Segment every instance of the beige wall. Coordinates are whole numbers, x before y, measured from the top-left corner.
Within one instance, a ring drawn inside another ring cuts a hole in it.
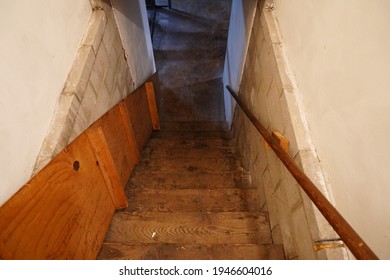
[[[311,139],[298,88],[287,59],[284,45],[272,7],[267,4],[263,7],[264,1],[258,1],[257,7],[250,36],[239,93],[244,102],[269,131],[277,130],[285,136],[290,142],[289,153],[297,163],[320,189],[325,196],[329,197],[329,191]],[[233,132],[244,159],[244,165],[250,171],[252,183],[258,188],[262,210],[269,212],[270,224],[273,240],[277,244],[283,244],[287,259],[342,259],[347,258],[346,251],[341,241],[331,241],[338,237],[303,191],[301,191],[295,180],[283,166],[272,151],[266,148],[260,135],[239,108],[236,107],[233,125]],[[328,249],[323,249],[325,244]]]
[[[14,95],[7,100],[15,106],[8,106],[4,99],[4,110],[11,107],[13,115],[19,118],[20,134],[13,132],[14,121],[0,128],[5,130],[1,135],[10,135],[14,137],[4,138],[2,147],[8,157],[4,157],[5,172],[13,170],[2,178],[14,180],[11,189],[0,190],[0,205],[4,202],[22,186],[29,178],[43,168],[55,156],[81,133],[106,112],[134,90],[137,84],[134,77],[138,78],[138,85],[155,73],[154,61],[146,15],[145,3],[141,0],[131,2],[137,9],[119,9],[131,14],[120,14],[127,19],[136,17],[136,21],[129,23],[129,34],[124,22],[115,18],[110,0],[86,0],[81,2],[85,5],[86,21],[75,26],[73,16],[80,17],[80,13],[71,3],[66,5],[60,1],[54,2],[64,9],[56,10],[50,3],[44,24],[39,20],[30,24],[31,28],[26,27],[9,34],[22,39],[32,37],[31,41],[39,46],[41,53],[31,53],[28,57],[15,58],[15,69],[22,70],[26,66],[32,72],[22,78],[15,71],[12,84],[7,80]],[[19,46],[17,41],[10,40],[7,51],[11,53],[12,46],[23,55],[22,49],[28,49],[27,45]],[[131,35],[132,41],[123,43],[118,28],[118,24],[126,36]],[[16,93],[20,84],[26,87],[25,91]],[[29,130],[34,131],[34,139],[28,134]],[[78,41],[68,34],[78,35]],[[46,124],[40,119],[41,115],[45,116]],[[132,29],[131,24],[137,26],[136,32]],[[22,153],[28,153],[28,161],[24,160],[26,156]],[[72,43],[72,53],[67,47]],[[15,99],[15,95],[20,96],[20,101]],[[24,80],[26,84],[20,83],[18,79]],[[54,29],[47,35],[47,29]],[[47,88],[40,93],[39,88]],[[57,75],[60,69],[62,76]],[[46,25],[53,26],[46,29]],[[26,9],[30,6],[22,6]],[[14,7],[16,14],[18,9]],[[37,11],[36,15],[43,11]]]
[[[387,201],[390,196],[389,174],[390,150],[390,134],[388,130],[390,126],[390,31],[390,1],[384,0],[367,1],[359,0],[323,0],[276,0],[275,7],[277,17],[287,52],[303,101],[314,143],[330,184],[336,206],[346,218],[381,258],[390,259],[390,205]]]
[[[134,88],[134,83],[126,61],[122,43],[111,6],[109,0],[95,0],[91,2],[93,6],[93,12],[83,38],[59,99],[47,134],[44,140],[35,165],[34,173],[38,171],[43,167],[56,155],[95,121],[130,93]]]
[[[256,9],[257,0],[232,0],[232,5],[230,19],[227,47],[225,58],[224,71],[223,77],[224,87],[229,84],[234,90],[238,90],[242,76],[245,57],[254,17],[254,13]],[[230,123],[232,122],[234,107],[235,105],[231,96],[225,87],[224,92],[225,109],[226,121]]]
[[[153,50],[145,1],[143,0],[134,0],[130,1],[126,0],[112,0],[113,9],[127,58],[127,62],[134,80],[136,88],[137,87],[146,81],[156,70],[154,59]]]
[[[0,15],[0,34],[1,38],[0,51],[1,58],[0,71],[0,90],[1,94],[0,109],[0,206],[28,180],[31,174],[35,160],[48,129],[56,104],[86,28],[91,14],[91,6],[89,0],[36,0],[32,1],[24,0],[2,2]]]

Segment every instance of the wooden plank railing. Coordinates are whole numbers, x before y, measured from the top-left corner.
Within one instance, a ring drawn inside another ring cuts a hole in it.
[[[370,259],[374,260],[379,259],[364,241],[329,201],[319,190],[306,174],[302,171],[288,153],[283,149],[279,143],[256,118],[245,104],[231,87],[227,86],[228,90],[242,110],[263,137],[264,139],[273,150],[308,196],[327,220],[357,259]]]

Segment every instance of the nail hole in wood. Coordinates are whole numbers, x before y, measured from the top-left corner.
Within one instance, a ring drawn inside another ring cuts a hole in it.
[[[79,170],[80,166],[80,165],[79,161],[75,161],[73,164],[73,169],[77,171]]]

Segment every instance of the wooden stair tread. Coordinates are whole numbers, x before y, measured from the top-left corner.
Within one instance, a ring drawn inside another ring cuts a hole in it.
[[[224,243],[249,244],[271,244],[272,240],[269,227],[268,214],[260,212],[219,212],[215,213],[199,212],[168,212],[164,213],[154,212],[140,212],[136,213],[124,212],[118,212],[113,218],[110,228],[106,236],[105,243],[109,243],[122,242],[126,239],[126,243],[202,243],[211,244],[215,243],[219,244]]]
[[[155,139],[159,138],[167,140],[204,140],[202,139],[214,140],[218,139],[227,141],[231,140],[231,136],[229,132],[223,131],[178,131],[162,130],[160,131],[156,131],[152,133],[152,138]]]
[[[241,162],[239,159],[226,157],[227,158],[182,158],[181,157],[179,161],[178,158],[161,158],[158,160],[152,160],[148,158],[142,159],[138,169],[145,172],[182,172],[186,173],[201,172],[216,173],[220,172],[241,171],[243,170]]]
[[[235,149],[231,147],[216,147],[200,146],[202,145],[191,147],[181,146],[167,147],[162,145],[151,148],[147,147],[142,153],[142,157],[146,157],[150,159],[171,158],[233,158],[239,158],[236,154]]]
[[[130,206],[125,211],[134,212],[149,212],[153,211],[160,212],[230,212],[261,211],[256,189],[222,189],[210,190],[188,189],[179,190],[175,189],[151,189],[141,190],[131,189],[126,192]]]
[[[245,244],[137,244],[115,243],[105,243],[98,256],[98,259],[115,260],[284,260],[284,255],[282,245],[267,245]]]
[[[243,169],[242,161],[228,132],[223,130],[225,123],[185,122],[187,123],[161,123],[161,132],[154,132],[148,144],[141,154],[141,160],[135,168],[126,188],[128,207],[118,212],[114,216],[99,255],[97,259],[133,259],[194,260],[203,259],[208,260],[241,259],[284,259],[282,246],[273,244],[267,212],[260,212],[261,207],[256,186],[251,186],[249,173]]]
[[[219,121],[190,121],[184,122],[173,121],[169,122],[165,122],[161,123],[161,130],[166,131],[223,131],[227,132],[228,128],[226,122]]]
[[[150,139],[148,143],[148,147],[154,147],[163,146],[168,148],[170,147],[174,148],[181,147],[185,148],[198,147],[214,147],[218,148],[222,147],[235,147],[234,143],[228,139],[223,139],[219,137],[209,137],[187,138],[181,138],[173,137],[159,138],[155,137]]]
[[[174,171],[175,172],[153,172],[153,173],[141,171],[136,168],[128,183],[127,188],[140,188],[181,189],[193,188],[204,189],[214,189],[237,188],[254,188],[249,182],[249,174],[245,171],[244,171],[213,173],[202,172],[182,173]]]

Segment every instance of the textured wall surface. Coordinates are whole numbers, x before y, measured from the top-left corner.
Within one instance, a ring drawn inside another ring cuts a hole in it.
[[[363,0],[326,1],[316,0],[276,0],[275,11],[290,62],[296,78],[306,111],[307,118],[318,154],[329,181],[336,206],[339,210],[380,258],[390,259],[390,221],[389,217],[390,206],[386,198],[390,196],[388,172],[390,149],[390,134],[387,128],[390,127],[389,111],[390,107],[389,83],[390,69],[390,34],[388,28],[390,24],[390,2],[385,0],[371,0],[369,5]]]
[[[89,0],[55,0],[51,1],[39,0],[33,1],[21,0],[19,1],[7,1],[2,3],[0,22],[1,43],[0,48],[1,58],[0,73],[0,90],[1,94],[0,109],[0,171],[1,182],[0,187],[0,206],[30,178],[36,158],[49,127],[57,101],[74,59],[91,15],[91,6]]]
[[[153,49],[150,32],[146,7],[144,0],[135,0],[131,1],[125,0],[111,0],[112,5],[114,10],[114,14],[116,19],[127,59],[127,62],[136,87],[137,87],[146,81],[156,70],[154,59]]]
[[[77,56],[70,71],[63,90],[61,94],[47,135],[44,141],[35,166],[34,173],[44,166],[70,142],[135,88],[125,57],[121,41],[114,16],[109,1],[91,1],[93,12],[88,27],[78,51]]]
[[[259,0],[250,38],[239,94],[255,115],[269,131],[277,130],[290,141],[289,153],[327,197],[328,189],[316,154],[311,142],[311,138],[297,90],[296,84],[290,71],[283,44],[272,7]],[[325,244],[328,239],[337,239],[337,236],[322,216],[299,187],[294,179],[272,151],[265,148],[262,138],[240,109],[236,108],[233,124],[233,130],[241,151],[244,157],[244,161],[252,176],[252,183],[257,185],[262,198],[261,202],[263,209],[269,212],[273,238],[275,243],[283,243],[287,259],[342,259],[347,257],[346,251],[341,242],[332,243],[338,248],[330,249],[316,250],[314,245]]]
[[[254,13],[256,9],[257,0],[233,0],[230,18],[229,33],[226,52],[223,78],[224,86],[229,85],[235,90],[238,90],[242,76],[245,57],[253,23]],[[224,88],[225,116],[226,120],[230,125],[233,118],[234,104],[229,92]]]

